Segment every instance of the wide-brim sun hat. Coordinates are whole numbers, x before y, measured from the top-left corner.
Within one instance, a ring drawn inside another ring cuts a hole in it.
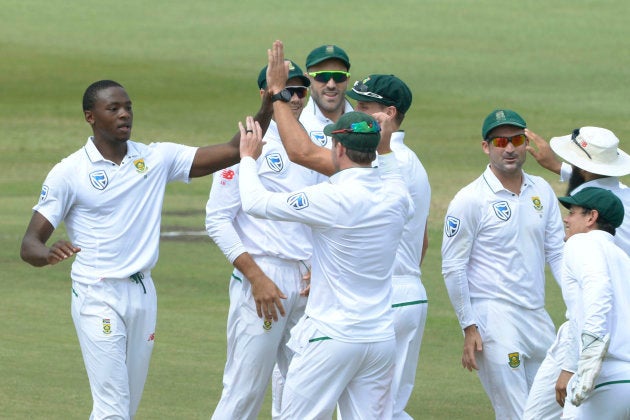
[[[630,174],[630,155],[618,148],[619,140],[612,131],[604,128],[589,126],[574,130],[573,134],[552,138],[549,143],[552,150],[561,158],[570,164],[594,174],[609,176],[622,176]]]

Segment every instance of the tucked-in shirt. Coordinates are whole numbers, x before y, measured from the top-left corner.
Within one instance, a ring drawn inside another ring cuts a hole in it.
[[[158,260],[161,213],[166,183],[173,181],[188,182],[190,170],[197,148],[170,143],[152,143],[148,145],[127,140],[127,153],[120,165],[103,158],[90,137],[85,146],[61,161],[49,173],[44,183],[39,201],[33,209],[41,214],[56,228],[64,220],[70,241],[81,249],[72,265],[71,275],[74,280],[88,284],[97,282],[101,278],[124,278],[141,271],[152,269]]]
[[[266,255],[291,260],[309,260],[312,254],[311,233],[310,227],[301,223],[286,221],[278,221],[256,218],[245,213],[242,208],[239,188],[240,164],[216,172],[213,176],[213,182],[206,208],[206,228],[210,236],[223,252],[231,263],[245,251],[254,256]],[[273,192],[291,192],[316,183],[317,173],[290,161],[280,139],[276,123],[272,121],[263,139],[266,143],[263,147],[262,154],[256,161],[258,177],[266,190]]]
[[[544,308],[545,292],[545,262],[549,263],[556,280],[560,279],[564,230],[556,197],[550,185],[540,177],[528,175],[524,172],[520,195],[504,188],[489,166],[481,176],[458,192],[450,204],[445,219],[442,248],[442,271],[450,298],[462,328],[476,323],[471,307],[470,298],[499,299],[527,309]]]
[[[243,210],[256,217],[305,223],[312,227],[314,249],[312,263],[311,289],[305,313],[316,323],[318,329],[331,338],[351,342],[375,342],[389,340],[394,337],[393,316],[391,307],[392,267],[403,227],[410,214],[410,201],[394,155],[379,156],[380,168],[349,168],[336,173],[326,182],[292,193],[273,193],[266,191],[258,178],[256,162],[251,158],[242,158],[241,163],[240,190]]]

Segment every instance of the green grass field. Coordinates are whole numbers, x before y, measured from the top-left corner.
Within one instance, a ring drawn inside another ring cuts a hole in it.
[[[90,131],[81,113],[81,95],[90,82],[108,77],[123,83],[135,104],[134,139],[145,142],[166,140],[195,145],[223,142],[232,136],[239,120],[258,109],[257,73],[266,62],[266,51],[275,39],[284,40],[286,56],[302,65],[310,49],[325,43],[337,43],[350,54],[352,81],[373,73],[393,73],[405,80],[415,95],[404,125],[409,145],[417,152],[428,171],[433,191],[430,225],[430,245],[422,274],[429,296],[429,314],[414,391],[407,411],[417,419],[491,419],[494,414],[476,376],[460,368],[462,338],[439,271],[442,218],[454,193],[481,173],[487,161],[479,146],[481,121],[494,107],[516,108],[526,119],[531,129],[547,138],[566,134],[583,124],[612,128],[629,152],[630,32],[627,23],[630,7],[626,0],[578,0],[505,2],[496,0],[407,0],[396,2],[357,1],[304,3],[272,1],[209,1],[61,2],[4,0],[0,11],[0,187],[2,203],[0,207],[0,319],[0,419],[83,419],[89,416],[91,402],[88,384],[70,314],[70,264],[36,269],[19,260],[19,245],[44,178],[54,164],[83,145]],[[164,240],[154,273],[159,299],[157,341],[138,419],[207,419],[219,398],[225,353],[225,326],[230,265],[210,239],[199,237],[187,240]],[[163,227],[202,230],[210,178],[168,187],[164,208]],[[548,288],[548,309],[557,323],[561,321],[564,309],[557,286],[551,281]],[[530,159],[525,170],[545,176],[560,193],[565,188]],[[269,418],[268,397],[260,418]],[[53,240],[64,236],[63,227],[55,233]]]

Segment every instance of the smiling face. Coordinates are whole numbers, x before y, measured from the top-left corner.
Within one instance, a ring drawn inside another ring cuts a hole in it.
[[[348,80],[341,82],[335,82],[332,77],[327,83],[319,82],[309,75],[311,82],[310,90],[311,96],[319,108],[326,117],[336,122],[343,112],[345,105],[345,94],[348,84]],[[331,71],[347,71],[346,65],[341,60],[335,59],[329,59],[308,68],[308,72]]]
[[[93,108],[84,111],[86,121],[92,126],[94,137],[96,143],[104,142],[108,143],[115,142],[125,142],[130,138],[133,119],[132,103],[124,88],[115,86],[103,89],[97,92],[96,99]]]

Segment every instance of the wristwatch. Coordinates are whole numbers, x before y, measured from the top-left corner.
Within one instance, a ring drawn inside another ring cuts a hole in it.
[[[285,88],[286,89],[283,89],[279,92],[271,96],[271,97],[272,102],[276,102],[274,101],[280,100],[284,102],[290,102],[292,96],[290,92]]]

